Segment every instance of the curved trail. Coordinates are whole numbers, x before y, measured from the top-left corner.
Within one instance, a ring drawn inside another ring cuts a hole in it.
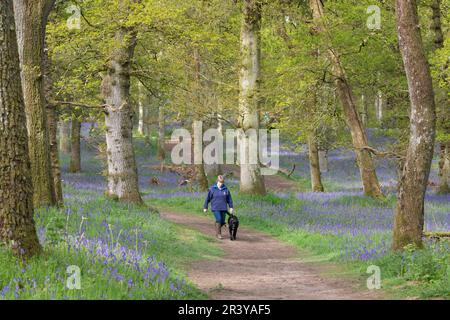
[[[327,270],[324,266],[305,261],[295,248],[263,233],[240,227],[238,234],[238,240],[233,242],[226,238],[221,241],[217,240],[218,245],[223,249],[224,255],[219,259],[198,261],[191,266],[188,276],[194,284],[209,295],[210,299],[223,299],[227,300],[240,299],[291,299],[295,300],[304,299],[381,299],[380,294],[361,287],[361,283],[357,283],[353,280],[332,278],[322,274],[338,272],[334,270]],[[161,216],[166,219],[189,228],[199,231],[214,238],[213,218],[209,215],[204,217],[189,214],[179,213],[162,209]]]

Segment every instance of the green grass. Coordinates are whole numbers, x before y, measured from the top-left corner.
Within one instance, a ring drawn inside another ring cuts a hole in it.
[[[212,239],[192,230],[182,228],[165,220],[143,208],[118,203],[92,192],[68,188],[64,191],[70,195],[66,200],[65,209],[40,209],[36,215],[36,224],[40,234],[45,228],[45,239],[41,234],[42,254],[26,262],[17,261],[5,248],[0,248],[0,299],[178,299],[207,299],[206,295],[198,290],[186,277],[186,271],[191,263],[200,259],[213,259],[223,254]],[[146,260],[150,257],[154,257],[152,261],[164,263],[169,273],[168,279],[153,282],[145,278],[146,269],[149,265]],[[67,288],[66,283],[69,276],[66,271],[70,265],[78,266],[81,271],[81,290],[71,290]],[[111,256],[96,253],[98,242],[104,240]],[[126,261],[119,258],[124,251],[126,255]],[[170,286],[178,286],[180,290],[172,290]],[[87,244],[75,245],[83,242],[85,238]],[[138,252],[139,256],[134,257],[134,251]],[[90,243],[96,244],[91,248]],[[117,258],[112,257],[113,252]]]

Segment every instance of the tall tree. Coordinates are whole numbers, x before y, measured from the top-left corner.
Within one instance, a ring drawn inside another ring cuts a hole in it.
[[[203,159],[203,124],[200,128],[196,128],[196,122],[201,121],[201,117],[199,115],[200,109],[204,109],[204,95],[202,91],[201,70],[201,59],[199,49],[195,46],[193,50],[194,73],[194,77],[196,92],[195,94],[197,110],[194,110],[194,119],[192,130],[193,153],[194,159],[195,174],[195,178],[198,183],[200,190],[204,191],[208,190],[208,182],[205,171],[205,167]],[[195,141],[195,138],[200,135],[201,135],[200,141]],[[195,159],[199,159],[202,161],[199,163],[195,163]],[[199,132],[195,133],[197,129]]]
[[[239,85],[240,89],[239,100],[239,117],[238,121],[239,125],[238,144],[243,147],[240,150],[240,189],[242,192],[255,194],[265,194],[266,192],[263,176],[261,174],[258,151],[256,155],[251,155],[254,146],[250,144],[255,143],[251,137],[249,131],[254,130],[258,131],[260,124],[259,108],[260,100],[260,95],[261,51],[260,47],[261,35],[262,2],[259,0],[244,0],[242,17],[241,32],[241,58],[241,64],[239,76]],[[256,161],[250,161],[251,157],[256,158]]]
[[[59,129],[59,134],[60,148],[63,153],[68,154],[70,153],[70,131],[71,125],[69,120],[61,120],[59,125],[60,131]]]
[[[424,52],[417,9],[416,0],[396,0],[396,14],[399,45],[403,61],[409,89],[409,96],[411,104],[409,141],[406,158],[400,179],[393,234],[393,250],[401,250],[407,245],[412,244],[421,248],[424,222],[424,200],[433,154],[435,135],[436,118],[434,94],[429,66]]]
[[[445,137],[440,143],[440,156],[438,168],[439,181],[438,186],[438,192],[442,194],[446,194],[450,193],[450,141]],[[442,49],[444,46],[444,37],[442,29],[441,14],[441,0],[432,0],[431,6],[432,12],[432,21],[431,28],[434,33],[434,46],[436,50]],[[436,83],[435,90],[437,95],[436,99],[440,108],[441,108],[438,119],[441,128],[447,136],[450,135],[450,116],[448,113],[448,98],[444,89],[443,91]]]
[[[21,67],[22,87],[24,95],[24,101],[26,110],[29,148],[34,195],[33,202],[35,207],[50,205],[54,205],[56,201],[54,189],[50,158],[49,140],[46,122],[46,113],[43,81],[44,71],[44,44],[47,19],[55,0],[14,0],[14,9],[17,33],[17,37]]]
[[[308,138],[308,149],[310,169],[311,181],[311,187],[313,192],[323,192],[324,188],[321,179],[321,175],[319,157],[318,145],[314,133],[311,133]]]
[[[80,142],[81,138],[81,124],[76,115],[74,115],[71,122],[72,123],[71,134],[71,155],[69,171],[72,173],[77,173],[81,171],[81,146]]]
[[[112,197],[116,198],[121,201],[142,204],[143,202],[139,192],[137,168],[133,146],[133,139],[132,135],[133,123],[133,109],[130,103],[130,69],[131,61],[133,57],[137,39],[134,27],[121,23],[115,32],[114,44],[107,65],[107,73],[104,77],[102,83],[102,94],[106,104],[105,113],[108,175],[108,194]],[[121,12],[128,12],[128,1],[121,0],[119,3],[119,8]]]
[[[17,39],[16,35],[12,0],[5,0],[0,2],[0,125],[0,237],[0,243],[5,243],[10,246],[16,255],[28,257],[38,253],[41,249],[36,232],[33,216],[33,195],[28,149],[27,132],[23,125],[25,121],[25,109],[21,85]]]
[[[356,154],[364,191],[365,194],[372,197],[381,197],[383,196],[379,182],[376,173],[374,164],[369,150],[365,149],[368,145],[368,140],[360,117],[351,85],[348,80],[343,66],[341,62],[339,54],[336,49],[331,48],[327,44],[327,53],[330,64],[332,64],[335,77],[336,88],[342,104],[347,124],[350,129],[353,144]],[[317,32],[326,35],[327,40],[329,40],[328,31],[324,22],[324,10],[322,0],[309,0],[310,9],[311,9]]]

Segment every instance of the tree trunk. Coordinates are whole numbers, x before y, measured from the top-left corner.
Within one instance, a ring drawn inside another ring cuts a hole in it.
[[[44,54],[44,68],[45,72],[44,79],[44,88],[46,103],[47,104],[46,113],[47,128],[49,137],[50,156],[54,191],[56,203],[58,206],[62,206],[63,202],[63,197],[61,175],[57,135],[57,115],[56,106],[48,102],[52,99],[53,83],[50,73],[50,66],[51,62],[47,50]]]
[[[63,153],[68,154],[70,153],[70,131],[71,125],[70,121],[62,120],[60,122],[60,138],[59,136],[60,142],[60,148]]]
[[[393,250],[401,250],[407,245],[412,244],[418,247],[422,247],[422,240],[424,221],[424,200],[434,149],[436,119],[434,95],[429,66],[424,52],[420,30],[416,1],[396,0],[396,11],[399,45],[402,56],[409,89],[409,94],[411,103],[410,134],[406,158],[403,168],[399,186],[398,199],[396,208],[393,235]]]
[[[54,180],[53,186],[57,204],[62,206],[63,202],[63,197],[61,177],[61,171],[60,167],[58,147],[57,140],[57,122],[56,107],[48,105],[47,110],[47,125],[49,137],[50,154],[51,158],[52,175]]]
[[[312,192],[323,192],[324,190],[321,180],[321,174],[319,160],[319,155],[317,143],[313,134],[310,134],[308,138],[308,147],[310,170]]]
[[[71,133],[72,131],[71,140],[71,153],[70,166],[69,171],[72,173],[76,173],[81,172],[81,150],[80,146],[81,132],[81,124],[76,117],[72,117],[72,126]]]
[[[333,67],[335,74],[337,91],[342,104],[347,124],[350,129],[354,148],[356,153],[357,161],[360,171],[361,178],[365,195],[378,198],[383,196],[379,182],[376,173],[372,157],[369,150],[364,149],[368,144],[367,137],[359,115],[352,89],[341,63],[339,56],[335,49],[331,48],[328,51],[329,59]],[[322,20],[324,16],[322,0],[310,0],[310,5],[317,28],[318,33],[328,32]]]
[[[196,92],[195,96],[196,100],[196,106],[197,110],[194,110],[193,124],[192,131],[192,140],[194,152],[193,152],[195,172],[196,177],[195,178],[198,184],[201,191],[208,191],[208,182],[207,177],[205,172],[205,168],[203,158],[203,143],[201,138],[200,141],[196,141],[195,137],[203,136],[203,124],[200,126],[196,126],[196,122],[200,121],[198,114],[199,110],[203,109],[205,104],[202,84],[201,77],[201,62],[200,53],[197,47],[194,47],[193,52],[194,72],[195,88]]]
[[[328,164],[328,150],[319,150],[318,155],[319,153],[319,163],[320,171],[325,173],[329,171]]]
[[[21,71],[22,85],[26,114],[26,120],[27,126],[33,188],[33,202],[35,207],[54,205],[56,201],[54,192],[53,181],[50,158],[50,150],[48,144],[48,135],[46,123],[46,113],[43,83],[44,69],[43,71],[45,29],[48,15],[54,3],[54,0],[14,0],[14,7]]]
[[[138,86],[139,96],[138,98],[139,114],[138,133],[143,136],[148,136],[149,134],[148,125],[147,120],[148,122],[148,101],[145,90],[143,87],[142,83],[139,82]]]
[[[440,149],[439,172],[439,176],[438,193],[442,194],[446,194],[450,193],[450,143],[440,143]]]
[[[104,78],[102,84],[102,93],[107,106],[105,112],[108,172],[108,195],[121,201],[141,204],[143,203],[139,191],[137,168],[133,146],[132,132],[133,126],[133,110],[130,103],[130,65],[136,43],[136,35],[134,31],[126,27],[120,27],[115,34],[115,40],[117,44],[110,56],[107,74]],[[118,3],[123,6],[123,2]]]
[[[379,121],[377,122],[381,122],[383,115],[383,95],[381,91],[378,91],[375,98],[375,107],[376,119]]]
[[[157,159],[161,161],[161,166],[163,169],[163,165],[165,160],[165,123],[164,104],[160,102],[158,108],[158,130],[157,151]]]
[[[211,176],[216,178],[218,176],[223,174],[222,164],[218,163],[213,163],[211,164],[205,164],[205,168],[207,176],[209,177]],[[215,114],[213,118],[214,118],[216,125],[216,127],[218,134],[223,136],[223,125],[219,115]]]
[[[23,125],[26,120],[22,89],[21,84],[17,41],[14,23],[13,0],[2,0],[0,4],[0,128],[0,175],[0,243],[5,244],[12,249],[13,253],[22,257],[29,257],[40,252],[41,248],[37,237],[33,215],[33,193],[26,127]]]
[[[450,141],[442,141],[440,144],[440,151],[439,170],[438,174],[439,178],[438,187],[438,193],[442,194],[446,194],[450,193]],[[431,4],[432,12],[432,21],[431,28],[434,33],[434,37],[435,49],[440,49],[444,47],[444,39],[441,20],[441,0],[433,0]],[[445,108],[448,108],[447,94],[444,90],[440,90],[439,86],[436,84],[435,89],[437,97],[438,106],[443,106],[444,110],[440,112],[439,122],[443,124],[442,129],[445,133],[449,134],[450,126],[450,116]]]
[[[239,84],[240,88],[239,101],[239,125],[238,144],[240,147],[240,188],[241,192],[264,195],[266,192],[263,175],[262,177],[259,160],[259,151],[255,154],[251,154],[254,149],[252,138],[247,130],[255,130],[258,132],[260,121],[259,122],[260,79],[261,51],[260,53],[261,11],[261,0],[244,0],[244,4],[240,38],[241,44],[240,52],[241,56],[241,66],[239,76]],[[252,156],[257,161],[250,161]]]
[[[368,115],[367,100],[365,94],[362,94],[361,97],[361,102],[363,110],[361,113],[361,117],[362,125],[365,127],[367,125],[368,121]]]

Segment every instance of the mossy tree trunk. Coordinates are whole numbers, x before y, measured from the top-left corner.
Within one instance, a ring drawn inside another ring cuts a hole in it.
[[[107,73],[102,82],[102,93],[106,104],[105,113],[108,175],[108,195],[120,201],[141,204],[143,203],[139,190],[137,168],[133,143],[133,109],[130,103],[130,74],[131,62],[136,44],[136,33],[131,27],[120,26],[115,33],[115,40],[116,46],[110,54]],[[125,1],[120,1],[119,6],[125,10],[127,5]]]
[[[15,27],[13,7],[13,0],[1,0],[0,5],[0,130],[0,177],[0,243],[5,244],[11,248],[16,255],[23,257],[29,257],[39,253],[41,249],[36,232],[33,216],[33,192],[29,157],[27,132],[24,124],[26,120],[19,66],[18,48]]]
[[[46,24],[48,15],[55,2],[54,0],[14,0],[14,6],[15,18],[21,68],[22,87],[23,91],[26,114],[26,121],[27,125],[32,178],[34,193],[33,203],[35,207],[51,205],[57,204],[53,185],[54,181],[52,175],[50,156],[49,140],[46,121],[46,111],[43,82],[44,74],[44,44]]]

